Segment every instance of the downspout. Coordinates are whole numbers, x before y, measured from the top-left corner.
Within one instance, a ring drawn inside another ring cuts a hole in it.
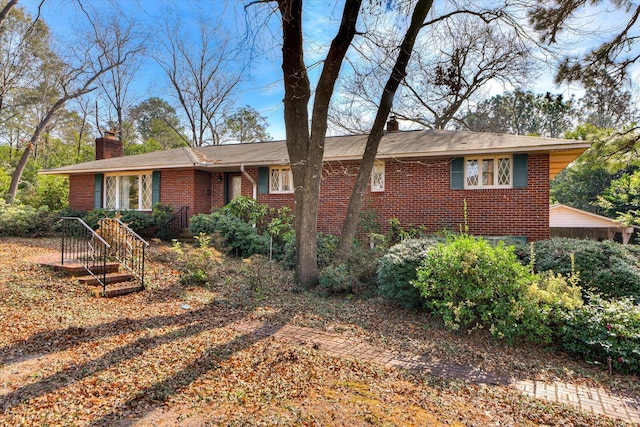
[[[241,164],[240,169],[244,176],[251,182],[252,186],[252,195],[254,200],[257,200],[257,185],[253,178],[245,171],[244,167],[245,166]]]

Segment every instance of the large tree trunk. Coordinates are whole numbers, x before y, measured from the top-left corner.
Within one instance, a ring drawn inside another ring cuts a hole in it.
[[[324,63],[323,69],[316,89],[312,117],[311,133],[309,133],[308,105],[310,97],[310,85],[304,61],[302,26],[302,0],[279,0],[278,3],[282,18],[283,32],[283,70],[285,91],[284,108],[287,147],[293,174],[294,185],[296,244],[297,253],[296,266],[297,279],[302,286],[309,287],[316,286],[318,279],[317,252],[317,218],[323,159],[329,105],[343,60],[355,34],[355,28],[360,10],[361,0],[347,0],[343,13],[340,29],[333,40]]]
[[[353,241],[356,233],[365,192],[368,184],[380,141],[383,135],[386,121],[392,107],[393,99],[399,85],[406,75],[406,69],[412,53],[416,38],[428,13],[434,0],[419,0],[413,12],[411,23],[402,42],[398,56],[391,74],[385,86],[375,120],[368,138],[365,150],[358,172],[347,210],[347,214],[343,225],[335,259],[335,263],[345,263],[350,255]]]

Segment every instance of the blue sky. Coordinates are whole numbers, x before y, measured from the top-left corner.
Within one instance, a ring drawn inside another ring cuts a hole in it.
[[[152,40],[158,27],[165,17],[179,18],[185,27],[197,29],[197,21],[201,17],[212,23],[222,21],[226,31],[234,38],[247,38],[247,25],[254,29],[261,25],[254,52],[260,54],[254,57],[235,101],[238,106],[250,105],[269,120],[269,132],[274,139],[285,138],[282,105],[283,90],[280,64],[279,29],[277,25],[277,14],[272,16],[270,25],[263,25],[266,17],[255,14],[256,9],[245,12],[242,1],[205,0],[82,0],[88,5],[104,11],[104,19],[110,19],[110,9],[118,8],[128,17],[134,19],[145,27]],[[311,65],[321,60],[339,24],[341,8],[330,1],[314,0],[308,2],[305,11],[305,39],[307,43],[307,63]],[[51,29],[55,37],[61,40],[72,40],[79,24],[86,20],[73,0],[46,0],[42,10],[42,16]],[[170,101],[163,73],[149,57],[136,77],[134,93],[138,103],[154,95]],[[582,95],[579,87],[558,86],[553,85],[552,72],[550,68],[528,88],[538,92],[550,91],[557,93]],[[592,34],[585,33],[572,39],[563,52],[582,51],[594,43],[588,39]],[[602,29],[611,23],[611,17],[590,14],[583,16],[581,23],[587,22],[593,30]],[[34,13],[40,0],[20,0],[19,5]],[[310,69],[312,81],[317,78],[320,66]],[[500,93],[505,89],[497,86],[492,88],[492,92]]]

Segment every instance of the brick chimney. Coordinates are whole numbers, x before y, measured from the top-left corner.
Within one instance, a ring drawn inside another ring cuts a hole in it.
[[[397,120],[395,115],[392,115],[387,122],[387,131],[390,132],[397,132],[399,129],[399,124]]]
[[[115,132],[111,131],[105,131],[103,137],[99,138],[95,140],[96,147],[95,148],[96,160],[109,159],[109,158],[122,157],[124,153],[123,152],[123,143],[115,138]]]

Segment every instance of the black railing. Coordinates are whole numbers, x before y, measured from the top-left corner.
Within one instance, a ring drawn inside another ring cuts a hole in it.
[[[139,280],[141,281],[142,288],[144,288],[144,277],[146,249],[149,244],[137,234],[119,220],[114,218],[104,218],[98,221],[99,226],[97,232],[109,245],[108,256],[116,259],[119,263]]]
[[[104,294],[106,287],[107,261],[107,257],[110,250],[110,245],[80,218],[74,217],[62,217],[62,247],[61,264],[73,262],[77,262],[102,285]]]
[[[183,230],[189,228],[189,206],[182,206],[179,210],[175,212],[171,218],[164,224],[162,236],[163,240],[168,240],[179,234]]]

